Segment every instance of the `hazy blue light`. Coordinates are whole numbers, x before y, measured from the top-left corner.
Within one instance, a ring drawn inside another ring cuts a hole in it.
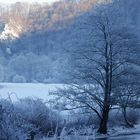
[[[0,0],[0,3],[9,3],[22,2],[40,2],[38,3],[42,2],[45,2],[52,3],[56,1],[60,1],[58,0]]]

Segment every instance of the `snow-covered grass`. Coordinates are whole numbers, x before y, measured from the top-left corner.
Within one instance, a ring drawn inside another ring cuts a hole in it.
[[[64,86],[63,84],[49,84],[33,83],[0,83],[0,97],[4,98],[8,98],[8,93],[11,97],[12,101],[14,101],[18,100],[18,98],[35,97],[40,98],[44,100],[48,100],[46,99],[51,98],[49,95],[49,91],[54,91],[58,89],[56,88],[60,88]]]
[[[109,134],[109,135],[114,136],[128,135],[139,134],[140,136],[140,124],[137,125],[136,124],[134,128],[128,128],[124,127],[126,128],[122,127],[117,127],[110,129]]]
[[[57,139],[62,140],[126,140],[124,139],[129,140],[140,140],[139,137],[140,139],[140,125],[136,125],[135,128],[130,128],[132,129],[128,128],[128,129],[121,127],[116,128],[118,127],[116,127],[109,131],[108,134],[104,135],[99,134],[97,133],[97,129],[93,129],[92,127],[90,128],[86,128],[82,130],[83,132],[83,134],[81,134],[79,130],[73,129],[73,134],[69,135],[67,135],[67,131],[65,131],[65,129],[62,130],[60,136],[54,135],[54,137],[45,137],[41,140],[59,140]],[[86,130],[86,135],[85,133]]]
[[[44,100],[50,99],[51,97],[51,95],[49,95],[49,91],[54,91],[58,89],[56,88],[62,88],[66,85],[60,84],[50,84],[32,83],[0,83],[0,97],[4,98],[8,98],[8,94],[12,95],[11,96],[12,101],[15,101],[19,99],[17,98],[35,97],[40,98]],[[134,138],[133,140],[139,140],[140,138],[140,125],[136,125],[135,128],[129,129],[128,129],[121,127],[115,127],[110,129],[108,135],[99,135],[95,133],[96,130],[93,131],[93,134],[87,135],[80,135],[76,130],[74,135],[65,135],[63,131],[63,133],[60,138],[60,140],[62,139],[65,140],[87,140],[91,139],[94,140],[95,136],[96,138],[96,140],[100,140],[100,138],[107,138],[107,140],[124,140],[122,139],[132,140],[132,138]],[[50,140],[54,140],[57,138],[53,137],[55,138],[49,138]],[[48,140],[48,138],[44,138],[43,140]]]
[[[116,132],[114,135],[111,130],[110,133],[106,135],[102,135],[95,133],[95,129],[93,132],[93,134],[87,135],[78,135],[80,134],[75,131],[75,134],[73,135],[64,135],[59,137],[55,136],[51,138],[47,137],[45,139],[45,137],[41,140],[58,140],[56,139],[63,140],[140,140],[140,125],[137,125],[135,128],[131,129],[125,129],[119,128],[121,129],[115,128]]]

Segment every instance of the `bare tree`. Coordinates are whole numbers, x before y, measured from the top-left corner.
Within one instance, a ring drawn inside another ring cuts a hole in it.
[[[134,93],[137,91],[133,89],[132,88],[128,86],[126,87],[123,89],[121,89],[125,91],[120,92],[123,94],[119,96],[119,100],[120,106],[122,109],[122,111],[124,118],[125,121],[127,126],[130,127],[134,127],[133,123],[130,121],[129,120],[127,114],[127,108],[136,108],[134,107],[138,106],[138,96],[137,98],[138,94],[137,96],[138,93]]]
[[[100,123],[98,131],[99,133],[106,134],[107,132],[107,124],[110,110],[114,104],[116,96],[114,91],[117,87],[117,83],[119,78],[126,74],[125,70],[130,64],[130,60],[127,58],[133,57],[135,53],[137,42],[136,35],[132,31],[131,26],[129,29],[125,22],[119,16],[120,12],[119,14],[112,3],[108,5],[101,6],[95,10],[96,12],[91,14],[88,18],[86,24],[84,21],[84,27],[89,29],[88,31],[86,28],[85,32],[88,32],[88,36],[85,37],[84,45],[82,44],[78,45],[78,47],[72,48],[73,54],[73,61],[72,59],[73,66],[70,73],[72,78],[71,79],[71,83],[74,83],[64,89],[57,91],[57,95],[65,100],[65,103],[63,103],[63,108],[65,105],[67,110],[71,109],[84,108],[90,111],[94,111],[100,119]]]
[[[140,106],[140,88],[139,84],[140,84],[138,80],[137,82],[137,77],[139,80],[140,76],[139,69],[137,66],[136,68],[133,66],[134,67],[128,70],[129,74],[128,76],[128,74],[120,78],[117,88],[118,89],[115,89],[116,98],[117,104],[121,107],[125,122],[126,122],[127,127],[134,127],[133,121],[132,123],[129,119],[130,118],[127,114],[127,110],[131,108],[134,109],[138,109]],[[131,74],[129,73],[132,72]]]

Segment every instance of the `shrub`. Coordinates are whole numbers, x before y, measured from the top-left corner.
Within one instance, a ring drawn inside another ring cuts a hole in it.
[[[13,82],[16,83],[25,83],[26,81],[26,80],[23,76],[19,75],[15,75],[13,78]]]
[[[54,111],[46,106],[45,102],[44,102],[40,99],[35,99],[28,98],[20,100],[17,104],[17,108],[19,111],[21,115],[22,113],[23,118],[32,124],[38,127],[39,128],[41,133],[46,134],[51,131],[52,132],[54,132],[57,126],[58,127],[59,127],[61,122],[61,119],[57,112]]]

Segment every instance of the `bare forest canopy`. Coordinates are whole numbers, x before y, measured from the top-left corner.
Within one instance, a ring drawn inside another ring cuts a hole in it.
[[[95,8],[102,4],[108,4],[113,2],[109,0],[107,1],[99,0],[63,0],[65,1],[56,2],[51,5],[44,3],[43,4],[35,3],[31,4],[27,3],[20,3],[20,2],[10,5],[0,5],[0,32],[1,30],[0,39],[0,81],[3,82],[53,82],[63,82],[65,78],[63,77],[69,77],[69,73],[63,71],[71,68],[71,54],[66,52],[71,48],[75,48],[79,46],[93,45],[93,43],[89,41],[88,43],[86,39],[90,30],[89,28],[85,29],[84,25],[87,22]],[[140,16],[136,16],[135,13],[140,14],[138,5],[139,0],[129,0],[125,2],[127,0],[124,0],[117,3],[125,17],[128,22],[132,24],[136,33],[139,37],[139,28],[138,24],[140,20],[139,18]]]

